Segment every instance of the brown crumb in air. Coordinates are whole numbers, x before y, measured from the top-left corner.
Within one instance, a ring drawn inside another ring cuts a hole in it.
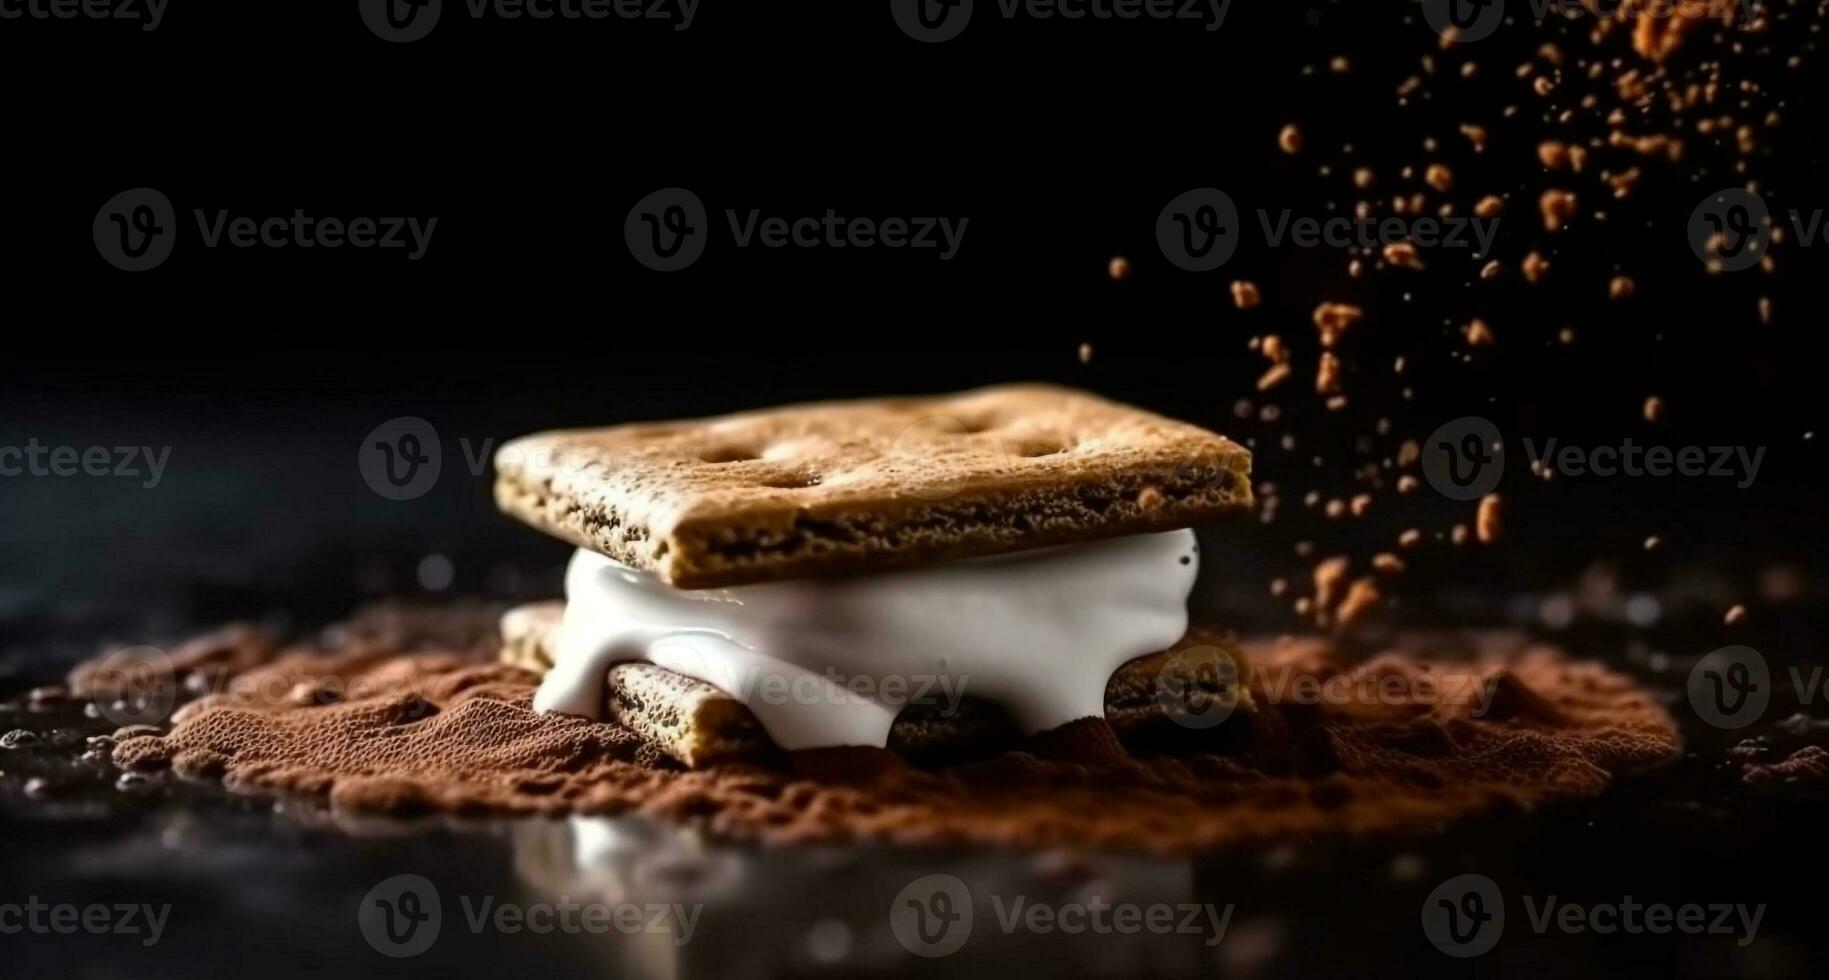
[[[1453,183],[1453,172],[1446,166],[1439,163],[1433,163],[1426,169],[1424,179],[1427,184],[1439,192],[1445,193],[1452,189]]]
[[[1501,518],[1502,514],[1502,505],[1500,496],[1496,494],[1489,494],[1482,498],[1479,504],[1476,517],[1476,529],[1478,540],[1486,544],[1494,543],[1501,536],[1502,530]]]
[[[1745,620],[1748,614],[1746,607],[1742,604],[1736,604],[1725,612],[1724,617],[1724,623],[1727,625],[1737,625]]]
[[[1632,297],[1636,290],[1636,283],[1632,277],[1624,275],[1614,276],[1609,285],[1609,297],[1614,300],[1622,300]]]
[[[1646,421],[1655,423],[1662,419],[1664,412],[1664,404],[1658,396],[1653,395],[1646,398],[1642,408],[1643,416]]]
[[[1279,335],[1272,334],[1264,337],[1261,343],[1261,351],[1263,355],[1274,363],[1282,364],[1288,361],[1290,356],[1288,348]]]
[[[1425,268],[1417,249],[1413,244],[1406,242],[1397,242],[1386,245],[1383,250],[1384,260],[1394,266],[1420,271]]]
[[[1531,251],[1526,256],[1520,266],[1520,270],[1527,282],[1533,285],[1538,284],[1547,273],[1551,264],[1535,251]]]
[[[1358,622],[1375,608],[1381,597],[1373,578],[1365,577],[1354,581],[1349,588],[1336,613],[1337,621],[1340,627],[1344,628]]]
[[[1131,265],[1128,259],[1122,256],[1117,256],[1110,259],[1108,263],[1108,276],[1115,281],[1125,281],[1131,274]]]
[[[1481,319],[1475,318],[1462,329],[1468,346],[1481,347],[1494,345],[1496,339],[1492,329]]]
[[[1372,495],[1363,493],[1354,496],[1350,502],[1350,511],[1355,518],[1362,517],[1370,510],[1372,503]]]
[[[1314,597],[1318,609],[1324,612],[1332,607],[1340,595],[1340,586],[1345,582],[1350,566],[1349,559],[1343,556],[1327,558],[1319,563],[1313,571]]]
[[[1468,527],[1464,524],[1457,523],[1453,525],[1450,531],[1450,542],[1456,545],[1463,545],[1467,540],[1470,533]]]
[[[1325,302],[1317,306],[1313,314],[1313,321],[1318,329],[1323,346],[1332,347],[1347,328],[1358,322],[1364,315],[1362,308],[1348,304]]]
[[[1646,538],[1643,544],[1644,550],[1649,551],[1655,551],[1662,545],[1662,539],[1656,535],[1651,535]]]
[[[1089,343],[1080,343],[1078,350],[1078,360],[1083,365],[1090,364],[1093,356],[1093,346]]]
[[[1412,528],[1404,531],[1399,535],[1398,542],[1401,548],[1413,548],[1421,543],[1423,539],[1423,533],[1418,529]]]
[[[1261,295],[1259,289],[1254,283],[1244,280],[1235,280],[1230,285],[1230,291],[1235,307],[1241,310],[1247,310],[1257,307],[1261,301]]]
[[[1372,560],[1372,568],[1382,574],[1393,575],[1402,573],[1406,567],[1401,558],[1391,552],[1383,552],[1374,556]]]
[[[1496,218],[1504,212],[1504,201],[1496,195],[1487,195],[1479,200],[1474,207],[1474,214],[1478,217],[1484,219]]]
[[[1278,146],[1284,153],[1294,155],[1301,151],[1303,144],[1302,132],[1295,124],[1291,123],[1283,127],[1278,136]]]
[[[1322,394],[1333,394],[1339,392],[1341,383],[1341,369],[1339,360],[1333,353],[1323,351],[1320,357],[1316,381],[1316,392]]]
[[[1406,474],[1399,478],[1396,485],[1399,493],[1404,494],[1414,493],[1420,486],[1420,482],[1414,475]]]
[[[1257,381],[1257,390],[1262,391],[1267,391],[1286,381],[1293,371],[1287,362],[1279,362],[1272,365]]]
[[[1570,191],[1557,189],[1543,191],[1540,200],[1540,207],[1546,231],[1554,232],[1564,228],[1577,211],[1578,201],[1576,194]]]
[[[1757,300],[1757,310],[1759,319],[1762,325],[1770,325],[1773,317],[1773,305],[1770,298],[1762,296]]]

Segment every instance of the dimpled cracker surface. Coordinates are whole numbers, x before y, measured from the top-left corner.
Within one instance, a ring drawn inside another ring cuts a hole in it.
[[[983,760],[941,767],[920,767],[885,749],[850,748],[788,753],[782,760],[686,770],[619,725],[531,711],[536,675],[500,662],[494,617],[468,616],[416,628],[408,618],[377,624],[364,619],[314,645],[287,649],[250,633],[220,634],[213,641],[265,663],[236,675],[245,681],[184,706],[166,731],[139,726],[119,731],[113,760],[122,767],[218,778],[237,791],[307,793],[354,812],[636,813],[700,826],[718,836],[781,843],[880,841],[919,846],[968,842],[1042,848],[1111,848],[1180,853],[1261,841],[1302,841],[1324,834],[1427,833],[1457,815],[1599,793],[1621,769],[1669,760],[1678,751],[1674,724],[1652,696],[1619,674],[1511,633],[1409,639],[1368,660],[1346,658],[1323,639],[1245,641],[1256,711],[1242,745],[1161,755],[1136,754],[1095,718],[1071,723]],[[1456,678],[1476,681],[1484,696],[1391,699],[1380,691],[1460,691]],[[1305,698],[1304,676],[1320,681],[1321,690],[1365,690],[1375,695],[1346,701]]]
[[[502,510],[548,533],[687,589],[861,571],[1190,526],[1251,508],[1250,453],[1212,432],[1070,389],[1021,384],[949,396],[823,403],[692,421],[541,433],[509,442],[496,455],[495,499]]]

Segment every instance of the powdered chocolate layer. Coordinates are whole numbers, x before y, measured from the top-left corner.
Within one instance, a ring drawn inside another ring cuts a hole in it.
[[[1259,710],[1244,741],[1221,754],[1146,755],[1123,746],[1105,722],[1088,719],[1048,732],[985,761],[925,770],[884,749],[839,749],[792,753],[780,765],[732,764],[687,772],[622,726],[531,712],[535,674],[493,660],[495,617],[473,612],[394,613],[379,621],[365,616],[314,647],[289,650],[239,674],[231,689],[185,706],[164,735],[124,731],[114,758],[123,767],[220,777],[234,789],[312,793],[352,809],[644,814],[703,823],[715,834],[780,842],[878,840],[912,844],[971,842],[1043,847],[1108,847],[1184,852],[1253,840],[1418,829],[1485,808],[1597,793],[1619,768],[1667,759],[1677,751],[1674,724],[1653,699],[1622,676],[1512,635],[1418,642],[1348,668],[1319,640],[1246,643]],[[271,641],[246,631],[217,638],[244,654],[275,649]]]

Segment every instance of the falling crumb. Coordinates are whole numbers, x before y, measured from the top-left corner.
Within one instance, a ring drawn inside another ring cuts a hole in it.
[[[1758,299],[1757,304],[1758,315],[1762,325],[1770,325],[1772,321],[1773,309],[1772,300],[1768,297],[1763,296]]]
[[[1664,409],[1662,399],[1655,395],[1647,397],[1643,405],[1643,416],[1646,421],[1655,423],[1662,420]]]
[[[1490,261],[1481,269],[1480,279],[1489,281],[1497,278],[1503,274],[1503,264],[1499,261],[1495,259]]]
[[[1278,334],[1264,336],[1259,348],[1265,357],[1275,363],[1281,364],[1289,361],[1289,350]]]
[[[1388,552],[1383,552],[1374,556],[1372,560],[1372,568],[1381,574],[1394,575],[1402,573],[1405,569],[1405,563],[1395,554]]]
[[[1401,548],[1412,548],[1420,544],[1423,538],[1422,532],[1418,529],[1412,528],[1404,531],[1399,535],[1398,542]]]
[[[1347,503],[1339,498],[1329,499],[1325,507],[1325,514],[1330,519],[1337,519],[1345,515],[1347,511]]]
[[[1483,320],[1476,318],[1462,329],[1469,346],[1479,347],[1490,346],[1494,344],[1496,339],[1490,327]]]
[[[1313,573],[1315,603],[1322,612],[1332,607],[1337,597],[1340,585],[1344,582],[1350,567],[1349,559],[1343,556],[1336,556],[1324,560],[1317,565]]]
[[[1520,268],[1527,282],[1533,285],[1538,284],[1550,268],[1550,263],[1546,260],[1536,251],[1531,251],[1525,257]]]
[[[1538,146],[1538,156],[1541,163],[1547,168],[1553,170],[1559,170],[1565,168],[1569,162],[1569,149],[1567,145],[1559,141],[1553,140],[1546,140]]]
[[[1372,502],[1371,494],[1358,494],[1353,497],[1350,503],[1350,511],[1355,518],[1362,517],[1370,510]]]
[[[1469,536],[1469,531],[1466,525],[1457,523],[1451,528],[1450,535],[1451,542],[1456,545],[1461,545],[1465,543]]]
[[[1398,242],[1385,245],[1383,251],[1384,260],[1394,266],[1420,271],[1425,269],[1417,249],[1413,244],[1406,242]]]
[[[1340,389],[1340,377],[1341,371],[1339,359],[1330,352],[1323,352],[1320,358],[1316,382],[1317,393],[1324,394],[1337,393]]]
[[[1093,346],[1089,343],[1081,343],[1078,348],[1078,360],[1083,365],[1089,364],[1093,356]]]
[[[1313,321],[1320,333],[1321,342],[1324,347],[1332,347],[1344,331],[1363,318],[1363,311],[1360,307],[1348,304],[1325,302],[1317,306],[1313,314]]]
[[[1747,611],[1744,605],[1740,604],[1736,604],[1725,612],[1724,619],[1726,625],[1737,625],[1745,620],[1747,616]]]
[[[1558,337],[1559,342],[1564,346],[1568,346],[1573,344],[1576,338],[1576,334],[1572,327],[1564,327],[1559,330]]]
[[[1284,153],[1294,155],[1301,151],[1303,144],[1302,132],[1295,124],[1291,123],[1283,127],[1278,136],[1278,146]]]
[[[1337,611],[1337,619],[1340,626],[1345,627],[1358,621],[1373,609],[1381,597],[1373,580],[1369,577],[1359,579],[1353,582]]]
[[[1256,388],[1260,391],[1268,391],[1285,381],[1293,372],[1288,362],[1274,363],[1258,380]]]
[[[1644,550],[1649,551],[1655,551],[1662,545],[1662,539],[1656,535],[1651,535],[1646,538],[1643,544]]]
[[[1609,297],[1614,300],[1621,300],[1629,298],[1635,294],[1636,288],[1636,282],[1629,276],[1621,275],[1613,278],[1609,285]]]
[[[1254,283],[1244,280],[1235,280],[1230,285],[1230,291],[1235,307],[1241,310],[1253,309],[1261,303],[1261,295],[1259,289]]]
[[[1502,533],[1501,519],[1502,503],[1498,494],[1489,494],[1481,499],[1476,516],[1476,530],[1478,539],[1481,543],[1490,544],[1496,541]]]
[[[1562,230],[1577,211],[1578,201],[1576,194],[1568,190],[1552,189],[1543,192],[1540,199],[1540,206],[1546,230],[1552,232]]]
[[[1287,591],[1288,585],[1286,580],[1280,577],[1272,580],[1269,584],[1269,591],[1273,597],[1281,597]]]
[[[1452,189],[1453,183],[1453,172],[1446,166],[1439,163],[1432,163],[1426,170],[1424,179],[1427,184],[1439,192],[1445,193]]]
[[[1496,218],[1504,212],[1504,202],[1500,197],[1493,195],[1488,195],[1479,200],[1474,207],[1474,214],[1478,217],[1484,219]]]
[[[1375,176],[1374,171],[1367,167],[1360,167],[1353,170],[1353,182],[1356,187],[1363,190],[1371,187],[1374,182]]]
[[[1131,265],[1128,259],[1122,256],[1115,256],[1108,261],[1108,276],[1115,281],[1125,281],[1131,274]]]
[[[1476,152],[1482,152],[1485,148],[1487,137],[1487,131],[1484,127],[1474,124],[1464,124],[1459,127],[1460,132],[1472,145]]]
[[[1396,485],[1399,493],[1404,494],[1414,493],[1420,486],[1420,482],[1414,475],[1406,474],[1399,478]]]

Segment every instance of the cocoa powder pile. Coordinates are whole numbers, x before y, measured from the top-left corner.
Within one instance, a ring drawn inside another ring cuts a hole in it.
[[[235,627],[192,642],[173,656],[180,685],[213,691],[179,709],[168,730],[136,725],[121,730],[113,759],[127,770],[173,769],[188,777],[217,778],[239,792],[308,794],[353,811],[545,814],[637,812],[668,820],[700,822],[718,836],[778,842],[984,843],[1037,847],[1104,847],[1178,853],[1257,840],[1424,829],[1474,811],[1597,793],[1618,768],[1667,760],[1677,749],[1674,723],[1646,692],[1598,664],[1575,661],[1513,633],[1422,640],[1345,667],[1319,638],[1246,643],[1258,710],[1229,720],[1223,752],[1189,731],[1198,754],[1143,756],[1127,751],[1101,719],[1076,721],[992,758],[934,769],[917,768],[885,749],[850,748],[792,753],[782,765],[734,765],[688,772],[618,725],[532,712],[534,673],[496,662],[495,619],[490,609],[453,608],[367,612],[309,645],[286,648],[255,628]],[[1483,698],[1315,696],[1315,690],[1484,692]],[[106,681],[90,668],[72,676],[75,689],[105,696]]]

